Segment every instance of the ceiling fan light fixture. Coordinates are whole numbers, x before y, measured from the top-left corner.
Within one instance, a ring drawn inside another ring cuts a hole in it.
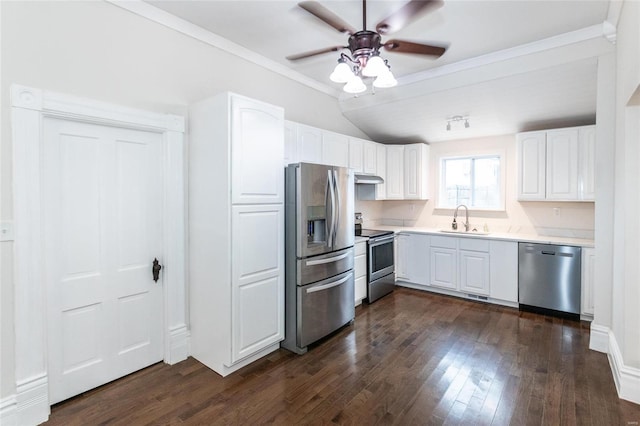
[[[376,55],[369,58],[365,66],[362,70],[362,75],[368,77],[377,77],[379,76],[388,70],[387,66],[384,60],[380,56]]]
[[[396,86],[398,83],[391,71],[387,67],[386,71],[378,75],[378,77],[373,81],[373,86],[377,88],[388,88]]]
[[[361,78],[355,75],[352,79],[347,82],[343,88],[344,91],[348,93],[355,94],[361,93],[365,91],[366,90],[366,86],[363,82]]]
[[[338,63],[333,72],[330,76],[330,80],[337,83],[347,83],[355,77],[349,65],[341,58]]]

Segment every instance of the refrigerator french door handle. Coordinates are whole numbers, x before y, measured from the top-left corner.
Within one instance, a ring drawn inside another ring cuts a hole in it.
[[[342,203],[340,193],[340,186],[338,182],[339,181],[338,177],[338,173],[334,168],[333,170],[334,189],[335,205],[337,206],[336,211],[334,218],[334,232],[333,239],[335,245],[336,235],[339,229],[340,219],[340,211],[342,208]]]
[[[335,245],[336,223],[335,225],[336,217],[336,205],[335,182],[335,177],[332,168],[328,172],[330,189],[331,199],[331,219],[330,223],[331,227],[330,231],[329,246],[332,247]]]
[[[327,183],[325,195],[325,234],[328,248],[333,246],[333,242],[332,238],[333,234],[333,208],[334,210],[333,201],[333,193],[332,176],[331,169],[327,169]]]

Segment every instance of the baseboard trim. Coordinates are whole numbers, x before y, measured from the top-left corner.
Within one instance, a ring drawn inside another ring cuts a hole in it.
[[[614,381],[620,398],[640,405],[640,369],[624,365],[624,360],[616,339],[614,333],[609,331],[609,351],[608,356],[613,375]]]
[[[592,322],[590,328],[590,336],[589,349],[600,352],[605,353],[609,353],[609,328]]]
[[[171,365],[186,360],[189,355],[189,347],[190,333],[186,325],[183,325],[178,327],[171,329],[169,335],[169,352],[168,359],[165,359],[165,362]]]
[[[11,395],[0,400],[0,425],[5,426],[17,426],[17,404],[15,395]]]
[[[45,374],[24,381],[17,384],[16,401],[16,420],[18,425],[36,425],[44,422],[48,419],[50,412],[48,393],[48,376]]]

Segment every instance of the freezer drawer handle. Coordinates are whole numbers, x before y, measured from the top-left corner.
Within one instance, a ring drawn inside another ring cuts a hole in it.
[[[325,290],[334,287],[338,286],[342,284],[348,280],[351,276],[352,275],[349,275],[337,281],[327,284],[314,287],[306,290],[307,294]]]
[[[307,266],[311,266],[330,263],[338,261],[343,259],[347,257],[351,254],[350,252],[346,252],[340,255],[323,259],[307,261],[306,264]]]

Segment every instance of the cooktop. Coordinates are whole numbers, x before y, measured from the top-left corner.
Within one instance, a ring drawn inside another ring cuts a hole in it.
[[[359,232],[360,233],[356,232],[356,236],[359,236],[373,238],[393,234],[393,231],[374,230],[370,229],[363,229]]]

